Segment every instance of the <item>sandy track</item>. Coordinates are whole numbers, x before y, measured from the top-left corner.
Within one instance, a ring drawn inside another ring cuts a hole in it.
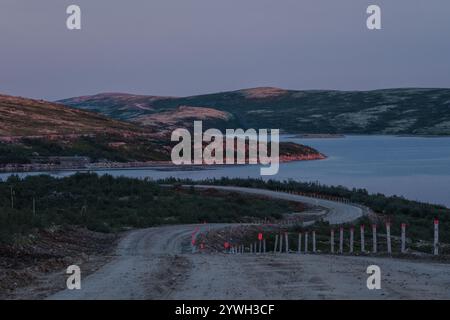
[[[230,225],[222,224],[211,224],[207,225],[183,225],[152,228],[130,232],[119,244],[114,258],[102,268],[95,273],[82,279],[82,290],[64,290],[48,298],[51,299],[422,299],[431,299],[450,298],[450,266],[446,264],[418,262],[388,258],[343,256],[335,255],[272,254],[260,255],[253,254],[235,255],[198,253],[193,255],[190,251],[190,236],[198,226],[201,233],[214,228],[222,228]],[[319,199],[319,205],[330,208],[330,221],[351,221],[363,214],[360,208],[342,204]],[[366,267],[372,264],[380,265],[382,273],[382,290],[368,290],[366,286]],[[270,191],[246,188],[245,192],[259,191],[258,193],[290,200],[297,200],[316,204],[316,200],[288,194],[274,194]],[[242,188],[230,188],[236,192]]]

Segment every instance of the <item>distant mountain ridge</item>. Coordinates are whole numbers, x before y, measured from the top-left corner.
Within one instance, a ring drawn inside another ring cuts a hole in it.
[[[186,97],[168,97],[137,95],[119,93],[101,94],[60,100],[59,102],[73,107],[102,113],[115,119],[140,122],[147,118],[151,119],[160,113],[171,114],[181,107],[188,108],[204,108],[199,110],[199,117],[206,108],[212,115],[209,119],[211,124],[206,126],[255,128],[279,128],[288,133],[375,134],[450,135],[450,89],[428,89],[418,88],[390,89],[367,91],[349,91],[315,90],[299,91],[268,87],[263,87]],[[171,125],[185,125],[193,120],[192,113],[188,118],[177,117],[177,121],[171,121]],[[151,121],[145,121],[147,126],[151,126]],[[221,114],[220,118],[214,115]]]
[[[109,168],[144,166],[162,162],[169,165],[172,146],[177,143],[171,141],[169,128],[185,121],[191,127],[194,119],[201,119],[211,124],[215,121],[229,122],[232,117],[228,113],[214,109],[182,106],[163,112],[142,115],[137,123],[112,119],[102,114],[70,107],[63,104],[6,95],[0,95],[0,171],[16,171],[41,170]],[[293,143],[280,142],[280,161],[315,160],[326,157],[313,148]],[[138,102],[133,109],[147,111],[152,107],[147,103],[153,99],[145,96],[145,101]],[[120,94],[111,95],[122,104],[131,96]],[[120,111],[133,108],[124,106]]]

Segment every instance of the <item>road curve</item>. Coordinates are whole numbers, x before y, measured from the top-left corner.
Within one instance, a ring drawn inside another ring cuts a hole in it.
[[[47,298],[50,299],[258,299],[449,299],[450,271],[449,264],[411,261],[390,258],[336,255],[271,253],[267,254],[253,254],[191,253],[190,242],[192,234],[216,228],[223,228],[231,224],[204,224],[200,225],[178,225],[158,227],[131,231],[121,240],[111,261],[94,273],[82,279],[81,290],[64,290]],[[330,221],[338,223],[351,221],[362,214],[358,207],[319,199],[317,203],[331,209]],[[257,189],[226,187],[220,189],[260,194],[289,200],[306,202],[316,204],[315,199]],[[369,290],[366,285],[367,275],[366,270],[368,266],[376,264],[382,269],[381,290]]]
[[[358,205],[333,201],[286,193],[257,188],[238,187],[230,186],[202,185],[194,185],[195,188],[209,189],[211,188],[219,190],[229,191],[252,194],[255,195],[260,195],[283,200],[295,201],[309,204],[315,206],[320,206],[328,209],[328,214],[322,219],[332,224],[339,224],[348,223],[354,221],[368,213],[369,209]],[[189,187],[191,186],[185,185],[182,187]]]
[[[171,291],[166,288],[171,283],[164,283],[163,278],[176,277],[180,271],[189,267],[189,261],[180,254],[190,251],[190,239],[192,234],[198,232],[204,232],[212,228],[224,228],[226,224],[217,224],[213,225],[187,225],[167,226],[143,229],[130,232],[120,242],[112,260],[95,273],[88,276],[82,281],[82,290],[64,290],[49,297],[49,299],[146,299],[163,297]]]

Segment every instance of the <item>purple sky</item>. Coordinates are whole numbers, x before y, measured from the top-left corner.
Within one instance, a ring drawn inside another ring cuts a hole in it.
[[[183,0],[38,0],[0,0],[0,92],[10,94],[51,100],[108,91],[163,95],[191,95],[259,86],[275,86],[293,89],[370,89],[394,87],[450,87],[450,1],[446,0]],[[370,31],[366,29],[366,9],[369,4],[378,4],[382,7],[383,31]],[[79,31],[67,31],[65,9],[70,4],[81,5],[83,30]]]

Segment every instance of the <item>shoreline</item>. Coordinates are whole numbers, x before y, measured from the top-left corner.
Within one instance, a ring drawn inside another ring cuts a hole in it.
[[[174,164],[170,161],[150,161],[148,162],[109,163],[108,164],[104,163],[90,164],[85,167],[48,165],[34,166],[34,168],[28,167],[24,167],[24,165],[15,165],[15,167],[10,170],[2,168],[0,170],[0,174],[17,174],[28,173],[51,172],[62,172],[69,171],[84,172],[97,171],[120,170],[139,170],[156,169],[170,171],[185,171],[208,170],[213,170],[220,167],[224,167],[242,165],[262,165],[260,164],[249,164],[251,163],[239,164],[235,163],[231,164],[215,164],[211,165],[203,164],[196,164],[178,165]],[[294,156],[280,156],[280,160],[279,163],[285,163],[297,161],[309,161],[324,160],[328,157],[320,153],[319,154]]]

